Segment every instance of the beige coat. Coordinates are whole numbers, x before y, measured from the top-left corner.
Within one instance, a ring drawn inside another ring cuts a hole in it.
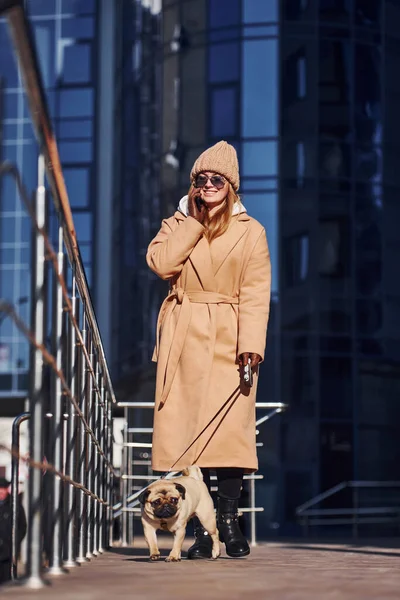
[[[157,340],[153,360],[158,361],[154,421],[152,465],[155,471],[179,470],[192,464],[204,467],[242,467],[247,473],[258,469],[255,434],[255,408],[257,373],[251,389],[244,387],[236,357],[244,352],[254,352],[264,357],[266,334],[269,313],[271,272],[269,254],[265,231],[261,224],[243,212],[233,217],[227,232],[209,244],[203,234],[205,229],[197,220],[178,211],[173,216],[163,221],[161,229],[150,244],[147,255],[148,266],[161,278],[170,281],[170,292],[160,310],[157,329]],[[189,446],[189,450],[178,460]]]

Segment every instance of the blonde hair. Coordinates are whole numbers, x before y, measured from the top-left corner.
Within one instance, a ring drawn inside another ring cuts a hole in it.
[[[229,186],[225,201],[221,208],[210,219],[208,211],[206,213],[203,224],[206,230],[205,236],[209,243],[226,232],[229,226],[232,217],[232,213],[235,203],[240,203],[240,198],[229,182]]]

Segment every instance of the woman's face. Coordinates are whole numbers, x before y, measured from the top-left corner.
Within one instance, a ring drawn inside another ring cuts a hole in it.
[[[207,205],[209,209],[219,205],[224,201],[228,193],[229,183],[221,176],[211,171],[207,171],[202,173],[197,177],[207,178],[205,185],[199,189],[201,198]],[[218,177],[219,181],[224,181],[224,186],[220,189],[214,185],[210,179],[214,176]]]

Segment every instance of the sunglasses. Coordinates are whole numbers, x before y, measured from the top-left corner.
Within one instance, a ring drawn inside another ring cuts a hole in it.
[[[212,186],[219,190],[223,188],[225,184],[225,179],[218,175],[212,175],[211,177],[201,174],[196,177],[194,181],[195,188],[204,188],[208,181],[210,180]]]

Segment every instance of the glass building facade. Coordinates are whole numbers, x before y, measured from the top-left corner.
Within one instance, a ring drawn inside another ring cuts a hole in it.
[[[258,399],[262,401],[281,401],[290,405],[287,412],[264,425],[259,437],[265,444],[258,455],[265,478],[258,486],[259,500],[266,509],[258,521],[264,534],[295,531],[295,507],[343,480],[396,480],[400,452],[399,355],[400,320],[399,287],[396,273],[400,240],[396,197],[400,176],[394,165],[398,142],[398,82],[400,6],[399,0],[218,0],[164,0],[163,5],[163,83],[161,197],[164,215],[171,214],[188,188],[190,167],[202,149],[223,138],[237,147],[241,169],[241,194],[248,211],[266,227],[272,259],[272,303],[266,363],[262,367]]]
[[[95,211],[96,158],[95,153],[96,138],[97,48],[97,3],[93,0],[31,0],[26,3],[34,35],[50,113],[54,126],[80,247],[89,283],[92,284],[93,234]],[[0,123],[1,131],[0,158],[16,164],[30,193],[37,184],[37,145],[30,122],[29,113],[6,24],[4,18],[0,23]],[[0,194],[0,296],[14,304],[23,320],[29,324],[30,312],[30,249],[31,223],[20,201],[13,180],[7,177],[1,180]],[[0,380],[0,396],[26,396],[29,355],[28,345],[11,320],[4,317],[0,324],[1,353]]]

